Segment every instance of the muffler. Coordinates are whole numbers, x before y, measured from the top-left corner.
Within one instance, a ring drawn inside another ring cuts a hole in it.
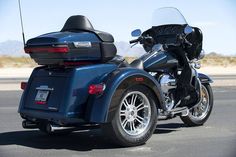
[[[23,121],[22,122],[22,127],[25,129],[35,129],[39,128],[39,125],[36,123],[26,120],[25,120]]]
[[[55,125],[48,123],[47,123],[45,127],[46,127],[46,131],[49,133],[58,132],[68,130],[72,130],[76,128],[74,127],[64,127]]]

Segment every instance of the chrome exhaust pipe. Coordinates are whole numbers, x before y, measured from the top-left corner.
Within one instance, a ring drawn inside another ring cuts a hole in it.
[[[22,121],[22,127],[25,129],[36,129],[40,126],[38,124],[27,120],[23,120],[25,121]]]
[[[55,125],[48,123],[46,126],[46,131],[49,133],[58,132],[68,130],[72,130],[76,128],[74,127],[64,127]]]

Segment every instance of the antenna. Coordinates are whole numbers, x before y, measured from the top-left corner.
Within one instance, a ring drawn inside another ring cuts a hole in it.
[[[24,30],[22,16],[21,8],[21,4],[20,0],[18,0],[19,9],[20,15],[21,25],[22,33],[24,48],[26,44],[25,42],[25,39]]]

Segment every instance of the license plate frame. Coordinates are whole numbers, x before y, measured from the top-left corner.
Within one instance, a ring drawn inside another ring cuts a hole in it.
[[[35,98],[35,101],[44,102],[46,102],[48,98],[49,94],[49,91],[45,90],[38,90]]]

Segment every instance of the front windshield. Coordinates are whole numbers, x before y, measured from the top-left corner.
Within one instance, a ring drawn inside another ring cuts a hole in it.
[[[184,17],[180,12],[178,9],[170,7],[166,7],[164,8],[160,8],[154,11],[156,12],[153,13],[152,22],[152,26],[158,26],[172,24],[177,24],[182,25],[187,24],[187,23]]]

